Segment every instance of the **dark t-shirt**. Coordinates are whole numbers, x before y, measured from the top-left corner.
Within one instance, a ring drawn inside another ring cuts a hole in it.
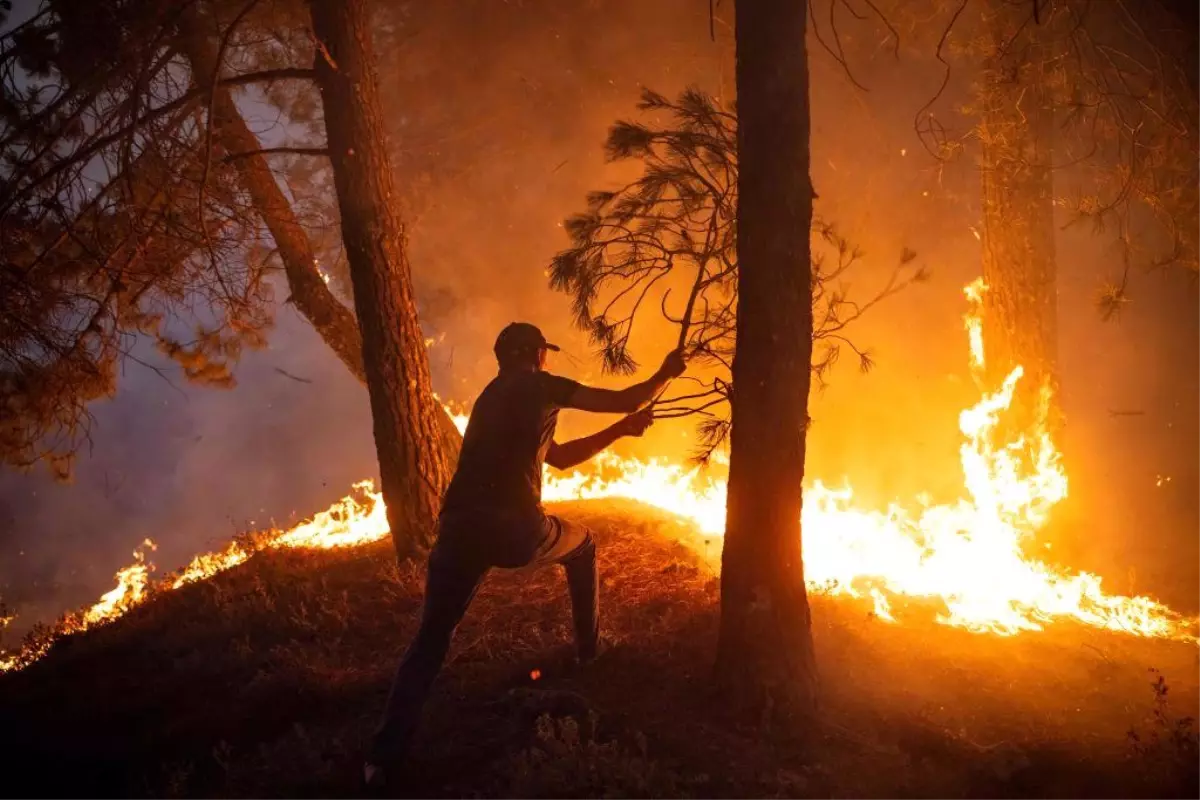
[[[559,409],[564,407],[579,384],[569,379],[543,372],[501,372],[486,386],[472,409],[459,457],[457,468],[443,502],[443,512],[481,512],[540,514],[543,462],[554,437]]]

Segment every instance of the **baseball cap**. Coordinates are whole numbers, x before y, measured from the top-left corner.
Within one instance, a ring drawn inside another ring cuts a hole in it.
[[[547,341],[539,328],[529,323],[521,322],[513,322],[506,326],[497,337],[494,347],[494,353],[498,359],[511,354],[528,351],[542,349],[559,352],[559,347]]]

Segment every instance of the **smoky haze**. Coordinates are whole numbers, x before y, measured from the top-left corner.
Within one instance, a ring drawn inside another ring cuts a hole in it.
[[[409,243],[426,322],[435,387],[442,397],[469,403],[495,371],[490,347],[498,328],[515,319],[533,320],[567,351],[551,368],[579,380],[606,382],[584,336],[572,328],[568,299],[547,288],[548,261],[568,243],[560,222],[583,206],[586,191],[611,187],[629,168],[604,164],[602,142],[615,119],[633,117],[641,86],[672,96],[690,84],[720,96],[733,84],[730,29],[717,19],[712,40],[706,4],[680,1],[653,3],[490,4],[486,25],[473,23],[470,9],[429,15],[411,30],[404,53],[381,53],[381,74],[402,69],[426,83],[419,103],[389,94],[389,133],[444,168],[402,191],[415,196]],[[290,306],[280,305],[269,348],[243,357],[234,391],[201,389],[130,363],[115,399],[96,405],[92,448],[81,456],[73,485],[57,485],[41,474],[0,476],[0,595],[25,625],[95,599],[145,537],[159,544],[152,561],[166,570],[252,526],[289,523],[320,510],[377,470],[366,393]],[[819,45],[812,45],[813,153],[818,210],[867,254],[848,280],[852,292],[868,294],[886,279],[904,247],[911,248],[933,276],[874,309],[850,331],[857,346],[872,349],[877,368],[864,375],[847,358],[813,400],[808,473],[836,485],[848,479],[863,505],[910,502],[922,492],[944,501],[960,494],[957,414],[979,397],[968,371],[961,287],[980,273],[978,177],[969,157],[945,167],[928,156],[913,133],[912,119],[942,80],[938,65],[916,52],[896,61],[885,50],[854,62],[860,92]],[[1121,266],[1110,238],[1068,226],[1058,238],[1060,340],[1066,454],[1072,497],[1048,557],[1102,574],[1113,591],[1151,593],[1183,611],[1196,611],[1198,574],[1198,320],[1195,284],[1174,273],[1135,276],[1132,302],[1117,321],[1104,322],[1094,304],[1101,279]],[[661,423],[643,440],[620,444],[623,454],[687,457],[690,423]],[[634,353],[648,370],[675,341],[671,326],[650,318],[634,339]],[[563,437],[589,432],[600,422],[567,412],[560,427]],[[848,35],[878,39],[875,28]]]

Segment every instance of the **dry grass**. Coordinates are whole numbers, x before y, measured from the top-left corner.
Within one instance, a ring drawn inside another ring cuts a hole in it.
[[[552,658],[571,638],[565,587],[559,570],[491,575],[461,627],[417,745],[409,788],[413,796],[1186,796],[1197,794],[1194,732],[1175,729],[1178,718],[1197,715],[1197,649],[1193,646],[1143,640],[1068,627],[1005,639],[939,627],[887,625],[851,601],[815,596],[816,637],[825,696],[821,717],[807,733],[765,732],[724,717],[708,695],[707,676],[716,631],[718,583],[689,550],[662,532],[682,535],[678,524],[656,512],[625,504],[591,503],[567,510],[598,531],[605,627],[617,645],[595,667],[572,676],[554,675]],[[49,657],[24,672],[0,678],[0,741],[5,787],[10,795],[344,796],[357,794],[360,754],[382,703],[394,664],[414,627],[420,603],[421,570],[396,567],[387,542],[343,553],[272,552],[207,582],[164,595],[110,626],[61,642]],[[1157,668],[1171,692],[1156,701]]]

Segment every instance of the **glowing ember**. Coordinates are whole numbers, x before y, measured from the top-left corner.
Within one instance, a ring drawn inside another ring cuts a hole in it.
[[[1018,366],[997,389],[960,414],[959,425],[964,438],[960,451],[966,497],[952,504],[909,507],[893,504],[883,511],[855,508],[851,487],[832,489],[817,481],[804,492],[803,553],[808,582],[815,589],[867,600],[877,618],[891,624],[903,619],[900,607],[909,599],[941,607],[936,621],[976,632],[1009,635],[1061,619],[1142,636],[1195,641],[1195,622],[1148,598],[1105,594],[1098,576],[1061,570],[1026,556],[1024,550],[1047,521],[1051,509],[1067,495],[1067,481],[1058,453],[1044,425],[1051,396],[1044,390],[1038,424],[1014,441],[996,443],[999,420],[1009,406],[1024,371]],[[148,539],[135,554],[135,562],[117,573],[117,586],[90,608],[61,619],[50,634],[29,642],[18,654],[0,657],[0,672],[23,668],[45,654],[53,639],[114,619],[144,600],[152,589],[173,590],[238,565],[262,549],[350,547],[380,540],[388,534],[385,505],[369,480],[355,485],[355,493],[290,530],[259,533],[251,543],[232,543],[221,552],[201,555],[157,586],[151,586],[143,549],[154,546]],[[717,475],[656,460],[622,459],[606,452],[593,461],[593,472],[547,477],[542,495],[547,502],[618,497],[640,501],[684,517],[706,534],[721,535],[725,517],[725,483]],[[987,286],[978,280],[964,289],[972,309],[965,319],[973,371],[981,377],[985,354],[978,308]],[[460,432],[465,430],[469,414],[447,405],[446,409]]]

